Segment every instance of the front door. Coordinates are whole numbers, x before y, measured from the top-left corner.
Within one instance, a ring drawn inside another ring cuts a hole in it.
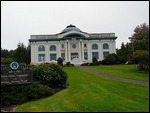
[[[75,59],[73,58],[78,58],[78,53],[71,53],[71,60]]]

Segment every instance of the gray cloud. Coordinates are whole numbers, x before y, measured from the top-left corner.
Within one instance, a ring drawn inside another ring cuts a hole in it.
[[[109,1],[103,2],[105,1],[35,1],[1,1],[1,48],[10,50],[12,49],[16,49],[18,42],[23,42],[27,47],[30,35],[47,34],[55,34],[61,32],[64,28],[70,24],[74,25],[80,29],[85,32],[92,33],[105,33],[114,32],[118,38],[116,41],[116,48],[120,48],[122,42],[129,42],[128,36],[129,38],[134,32],[134,28],[138,25],[145,23],[149,24],[149,1],[122,1],[124,2],[112,1],[114,2]]]

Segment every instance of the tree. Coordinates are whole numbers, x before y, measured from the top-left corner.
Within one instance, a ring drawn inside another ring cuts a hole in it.
[[[60,56],[57,60],[58,65],[63,65],[63,60]]]
[[[24,63],[29,64],[30,62],[30,53],[31,49],[30,48],[30,44],[26,49],[26,46],[22,43],[19,42],[17,46],[17,49],[15,51],[15,60],[20,63]]]
[[[126,63],[127,61],[131,61],[133,57],[132,54],[132,45],[128,43],[124,44],[122,41],[121,48],[122,49],[117,49],[117,54],[119,62],[120,63]]]
[[[137,58],[139,63],[138,69],[141,71],[143,70],[148,71],[149,69],[149,52],[145,50],[136,50],[136,52],[134,54],[135,58]]]
[[[141,24],[136,27],[134,31],[135,32],[132,37],[136,38],[135,39],[134,43],[132,44],[134,44],[134,48],[135,52],[134,54],[135,58],[137,58],[139,62],[139,70],[150,70],[148,69],[149,67],[149,24],[148,26],[145,22],[144,24]]]
[[[145,22],[144,24],[141,24],[137,26],[134,30],[134,34],[131,36],[135,38],[134,45],[135,50],[145,50],[149,51],[149,24],[148,26]]]
[[[103,60],[103,64],[109,64],[110,65],[119,63],[118,62],[118,56],[114,53],[110,54],[106,57],[107,58]]]
[[[8,51],[7,49],[2,49],[1,47],[1,64],[9,64],[14,61],[14,55],[15,51],[13,50]]]
[[[9,64],[14,61],[12,58],[1,58],[1,64]]]

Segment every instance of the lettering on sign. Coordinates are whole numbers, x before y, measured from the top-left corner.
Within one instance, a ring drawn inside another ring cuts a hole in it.
[[[22,84],[27,84],[32,82],[33,80],[32,69],[28,66],[27,65],[22,63],[18,64],[17,62],[12,62],[11,64],[7,65],[1,65],[1,85],[7,85]]]

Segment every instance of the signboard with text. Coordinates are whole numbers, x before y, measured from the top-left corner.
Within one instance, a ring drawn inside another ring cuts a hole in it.
[[[17,62],[12,62],[11,64],[5,65],[1,65],[1,85],[7,85],[22,84],[27,84],[32,82],[33,81],[32,78],[33,80],[32,75],[32,69],[28,66],[27,65],[22,63],[18,64]]]

